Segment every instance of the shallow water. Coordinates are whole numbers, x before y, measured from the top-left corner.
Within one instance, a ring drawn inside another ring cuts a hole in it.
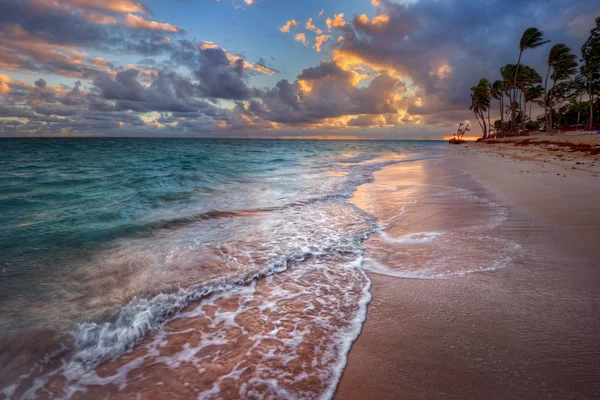
[[[395,277],[438,279],[502,266],[513,253],[494,250],[513,246],[485,236],[486,231],[504,221],[503,208],[446,181],[442,186],[425,182],[423,165],[439,159],[439,142],[360,142],[217,140],[27,140],[2,142],[0,210],[5,217],[0,224],[1,322],[5,345],[0,360],[5,395],[29,398],[45,393],[53,397],[150,396],[276,398],[328,398],[333,394],[350,347],[360,331],[370,297],[367,271]],[[399,176],[393,185],[354,192],[383,168]],[[447,212],[447,204],[465,205],[472,217],[467,224]],[[460,260],[444,251],[457,240],[473,243]]]

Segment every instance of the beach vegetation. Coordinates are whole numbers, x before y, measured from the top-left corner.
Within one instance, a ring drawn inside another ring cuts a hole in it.
[[[549,50],[547,58],[547,68],[543,78],[534,68],[521,63],[524,51],[539,48],[550,41],[544,39],[543,32],[533,26],[524,31],[519,44],[519,55],[516,64],[507,64],[500,68],[500,79],[491,82],[484,78],[471,88],[471,107],[482,130],[484,139],[490,136],[507,136],[516,135],[519,130],[547,130],[569,128],[593,130],[595,124],[600,123],[600,45],[600,17],[597,17],[595,26],[581,49],[581,59],[578,63],[577,56],[570,47],[563,43],[554,44]],[[490,124],[491,100],[498,102],[499,119]],[[534,105],[542,109],[544,114],[537,116],[533,115]],[[486,122],[484,113],[488,113]]]

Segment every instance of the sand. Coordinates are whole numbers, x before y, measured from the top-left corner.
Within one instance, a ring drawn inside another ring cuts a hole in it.
[[[506,238],[522,245],[521,256],[512,258],[502,269],[467,274],[442,280],[401,279],[369,273],[373,283],[371,291],[373,299],[363,331],[350,352],[348,363],[336,395],[336,399],[600,399],[600,245],[600,173],[598,156],[535,144],[515,147],[513,138],[504,143],[451,146],[444,152],[446,159],[437,166],[429,162],[422,162],[430,177],[434,171],[468,173],[456,183],[506,207],[508,218],[489,236]],[[399,171],[388,168],[377,173],[373,184],[387,185],[400,182]],[[583,141],[596,145],[598,138],[561,139]],[[468,243],[459,243],[456,249],[458,253],[468,248]],[[365,184],[356,192],[360,202],[361,190],[369,190]],[[390,205],[379,204],[381,210]]]

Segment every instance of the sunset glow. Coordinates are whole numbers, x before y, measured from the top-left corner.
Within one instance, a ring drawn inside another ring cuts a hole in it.
[[[10,16],[0,22],[0,136],[45,136],[62,135],[138,136],[307,137],[306,129],[310,127],[310,137],[355,137],[391,139],[450,137],[458,124],[472,118],[469,93],[474,77],[491,76],[512,59],[515,33],[532,24],[540,25],[549,39],[578,43],[597,13],[572,11],[599,9],[590,0],[579,0],[565,12],[548,20],[546,8],[527,16],[516,7],[497,4],[473,4],[461,11],[467,15],[492,13],[498,17],[480,22],[477,18],[456,30],[455,0],[440,10],[431,0],[404,2],[381,0],[349,3],[335,0],[323,6],[315,1],[289,4],[247,0],[166,3],[155,0],[110,0],[98,3],[85,0],[11,0],[0,5],[3,16]],[[527,54],[527,63],[537,67],[545,65],[543,53]],[[499,117],[497,107],[491,107],[491,120]],[[482,54],[482,48],[493,46],[496,52]],[[505,30],[508,19],[515,32]],[[473,126],[473,136],[478,135],[479,126]]]

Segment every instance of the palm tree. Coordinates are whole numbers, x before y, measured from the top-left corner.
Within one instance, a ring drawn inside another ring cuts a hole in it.
[[[523,96],[521,97],[526,97],[528,91],[529,91],[542,81],[541,76],[532,68],[526,65],[522,65],[517,78],[517,86],[521,91]]]
[[[488,111],[490,102],[490,85],[487,79],[481,78],[477,85],[471,88],[472,92],[471,96],[472,100],[472,104],[470,108],[474,113],[483,133],[483,139],[487,138],[487,127],[488,125],[485,120],[485,113]]]
[[[526,104],[529,103],[530,105],[529,116],[529,120],[531,120],[532,106],[533,103],[540,104],[541,99],[545,97],[544,95],[545,93],[544,87],[540,85],[536,85],[528,88],[525,95],[525,112],[526,110]]]
[[[490,96],[495,99],[499,102],[500,113],[501,127],[503,127],[503,103],[504,91],[503,82],[500,80],[495,80],[490,87]],[[499,134],[497,128],[495,134]]]
[[[532,68],[526,65],[521,65],[517,72],[517,65],[513,64],[508,64],[501,68],[501,73],[505,81],[508,81],[507,86],[510,86],[514,94],[514,98],[509,94],[510,101],[511,101],[509,109],[511,113],[511,129],[518,119],[524,120],[526,112],[526,107],[522,103],[529,90],[542,82],[541,76]]]
[[[506,127],[504,121],[504,117],[508,110],[512,110],[512,106],[505,107],[504,103],[505,97],[508,97],[510,103],[511,99],[510,87],[512,86],[512,79],[514,71],[516,67],[514,64],[508,64],[500,69],[502,86],[501,99],[501,118],[502,130],[504,131]]]
[[[554,64],[554,71],[551,77],[553,81],[552,88],[548,94],[549,106],[549,111],[547,117],[547,129],[553,129],[553,118],[552,114],[553,108],[555,102],[561,100],[561,95],[555,92],[557,82],[569,79],[577,72],[577,64],[575,55],[568,52]]]
[[[528,49],[533,49],[539,47],[548,42],[543,40],[543,33],[538,29],[534,27],[530,27],[525,30],[521,38],[520,43],[520,51],[516,68],[514,76],[514,80],[513,85],[514,91],[513,96],[511,100],[511,123],[513,131],[515,127],[515,110],[516,94],[517,78],[519,70],[520,63],[523,52]]]
[[[551,129],[550,115],[549,110],[549,93],[547,88],[548,80],[550,76],[551,68],[556,68],[556,65],[563,60],[568,59],[574,59],[574,58],[569,47],[563,44],[556,44],[550,50],[547,62],[548,66],[547,74],[545,80],[544,87],[545,91],[544,102],[544,107],[546,123],[547,129]]]
[[[583,95],[586,90],[586,83],[585,78],[581,75],[577,75],[570,83],[574,91],[574,96],[579,97],[578,103],[577,116],[576,129],[579,129],[581,114],[582,109],[581,108]]]

